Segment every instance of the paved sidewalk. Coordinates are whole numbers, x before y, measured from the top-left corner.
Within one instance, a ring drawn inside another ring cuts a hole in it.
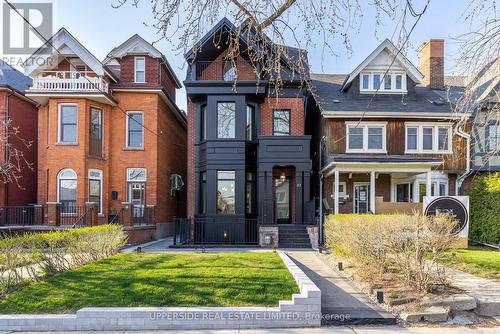
[[[441,327],[413,327],[407,328],[396,326],[356,326],[352,327],[331,327],[296,329],[242,330],[210,330],[188,331],[141,331],[139,332],[127,331],[105,332],[108,334],[169,334],[177,333],[188,334],[276,334],[300,334],[304,333],[311,334],[376,334],[391,333],[414,334],[495,334],[500,333],[500,327],[484,328],[456,327],[449,327],[445,328]],[[53,333],[56,332],[17,332],[17,334]],[[104,332],[70,332],[73,334],[84,334],[91,333],[100,334]],[[0,332],[0,334],[7,334],[7,332]]]
[[[478,305],[476,312],[485,316],[500,316],[500,284],[490,280],[447,267],[446,272],[449,277],[450,283],[454,286],[465,291],[469,295],[475,298]]]
[[[319,287],[322,293],[322,301],[323,325],[330,325],[383,324],[387,325],[396,323],[395,317],[375,303],[363,292],[356,287],[353,282],[336,270],[330,267],[321,260],[319,254],[313,251],[307,252],[286,252],[315,284]]]

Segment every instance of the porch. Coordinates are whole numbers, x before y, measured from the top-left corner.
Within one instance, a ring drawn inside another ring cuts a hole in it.
[[[385,214],[422,212],[423,196],[446,196],[455,192],[455,176],[432,170],[442,164],[442,160],[437,158],[404,157],[386,156],[381,157],[373,156],[336,156],[330,158],[329,162],[323,170],[323,204],[327,212],[336,214],[341,213],[376,213]]]

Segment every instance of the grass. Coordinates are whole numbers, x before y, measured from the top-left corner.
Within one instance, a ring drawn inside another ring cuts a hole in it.
[[[290,299],[292,294],[299,291],[292,276],[276,253],[262,252],[264,253],[207,253],[203,254],[183,253],[159,254],[121,254],[88,264],[80,268],[52,276],[45,281],[34,283],[22,290],[6,297],[0,304],[0,313],[72,313],[83,307],[200,306],[276,306],[279,300]]]
[[[472,249],[459,249],[451,250],[445,253],[445,257],[442,262],[447,265],[454,268],[479,276],[500,281],[500,251],[470,248]]]

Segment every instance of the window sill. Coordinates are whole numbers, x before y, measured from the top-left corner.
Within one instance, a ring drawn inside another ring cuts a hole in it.
[[[372,153],[387,154],[387,151],[385,150],[371,150],[357,149],[353,149],[351,150],[346,150],[345,153]]]
[[[145,151],[145,148],[143,147],[125,147],[124,146],[123,151]]]
[[[360,94],[371,94],[375,93],[380,94],[406,94],[409,92],[406,90],[385,90],[379,89],[378,91],[376,90],[365,90],[361,89],[360,92]]]
[[[58,142],[54,145],[61,146],[77,146],[79,145],[78,142]]]
[[[405,150],[404,154],[446,154],[448,155],[453,154],[453,151],[411,151]]]

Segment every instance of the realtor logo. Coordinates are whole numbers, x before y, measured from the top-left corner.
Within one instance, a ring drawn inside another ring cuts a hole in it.
[[[2,21],[3,35],[3,53],[6,55],[30,55],[40,48],[45,43],[44,39],[40,37],[40,33],[45,38],[52,36],[53,18],[53,5],[52,3],[10,2],[15,9],[11,8],[8,3],[4,2],[3,7]],[[43,51],[48,51],[49,47],[45,46]],[[20,13],[24,19],[19,15]]]

